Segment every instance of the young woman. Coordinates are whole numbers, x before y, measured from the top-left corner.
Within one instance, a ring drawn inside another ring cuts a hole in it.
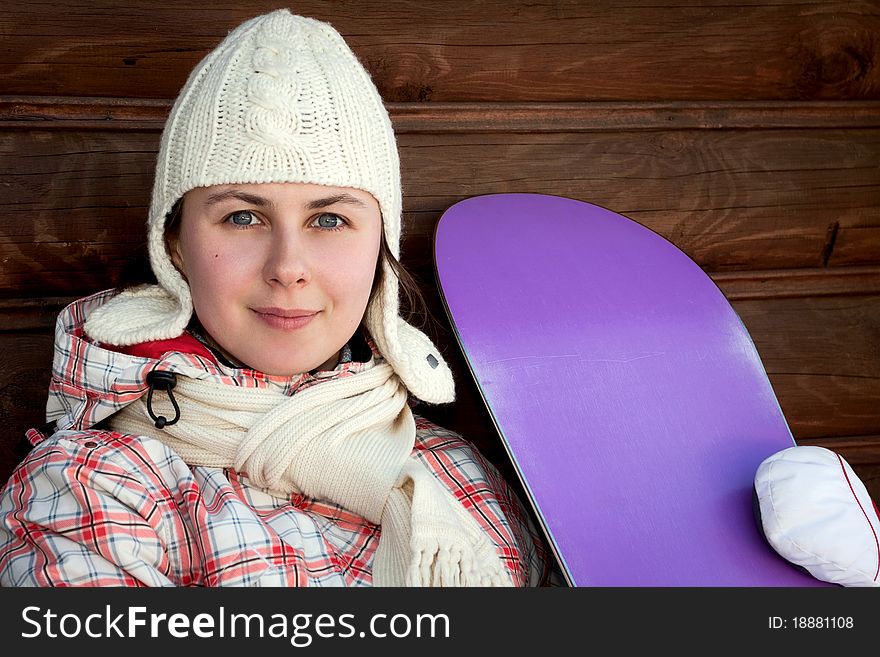
[[[400,318],[398,298],[406,277],[399,264],[401,193],[398,156],[390,122],[375,87],[342,38],[329,25],[279,10],[241,24],[194,69],[170,113],[162,138],[148,223],[150,259],[158,284],[100,293],[72,304],[59,316],[48,412],[54,431],[28,433],[34,448],[0,495],[0,581],[1,585],[516,586],[545,584],[551,570],[547,553],[519,501],[492,466],[468,442],[412,413],[416,402],[442,403],[454,400],[452,375],[431,340]]]

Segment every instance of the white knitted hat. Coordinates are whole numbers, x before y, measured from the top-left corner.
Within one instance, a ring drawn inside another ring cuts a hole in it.
[[[193,311],[190,289],[166,251],[164,236],[166,216],[176,201],[193,188],[224,184],[296,182],[358,188],[369,192],[379,201],[386,241],[395,258],[399,258],[402,202],[398,152],[390,120],[371,78],[340,35],[328,24],[281,9],[247,21],[231,32],[191,73],[172,108],[162,136],[148,222],[148,243],[151,265],[159,284],[123,291],[91,315],[84,326],[86,333],[97,341],[122,346],[177,337],[185,330]],[[388,264],[383,262],[384,284],[366,310],[364,323],[382,354],[412,393],[425,402],[440,403],[454,400],[454,386],[450,370],[428,337],[399,318],[398,279]]]

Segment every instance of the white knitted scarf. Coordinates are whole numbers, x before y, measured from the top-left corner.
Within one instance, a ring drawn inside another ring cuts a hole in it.
[[[373,563],[374,586],[512,586],[510,575],[491,542],[475,520],[412,452],[416,431],[405,388],[389,364],[376,357],[365,370],[349,376],[327,379],[289,396],[275,390],[246,388],[178,375],[173,393],[181,408],[179,422],[159,430],[149,418],[144,396],[112,417],[110,426],[117,431],[155,437],[175,451],[190,465],[232,468],[244,474],[252,483],[286,499],[294,492],[335,503],[382,527]],[[165,393],[156,393],[151,401],[154,413],[172,417],[173,411]]]

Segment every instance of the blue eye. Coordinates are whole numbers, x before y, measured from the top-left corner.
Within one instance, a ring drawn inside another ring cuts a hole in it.
[[[233,225],[241,227],[248,227],[261,223],[253,213],[249,211],[236,211],[228,216],[227,218]]]
[[[312,225],[324,229],[336,229],[341,228],[344,224],[343,219],[337,215],[330,213],[322,213],[313,220]]]

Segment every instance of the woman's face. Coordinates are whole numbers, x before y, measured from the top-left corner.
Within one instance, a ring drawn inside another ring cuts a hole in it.
[[[179,238],[172,246],[172,258],[190,284],[195,312],[203,328],[226,353],[247,366],[267,374],[288,376],[334,365],[340,350],[361,323],[373,284],[382,233],[382,222],[378,201],[363,190],[309,184],[273,183],[222,185],[193,189],[184,196]]]

